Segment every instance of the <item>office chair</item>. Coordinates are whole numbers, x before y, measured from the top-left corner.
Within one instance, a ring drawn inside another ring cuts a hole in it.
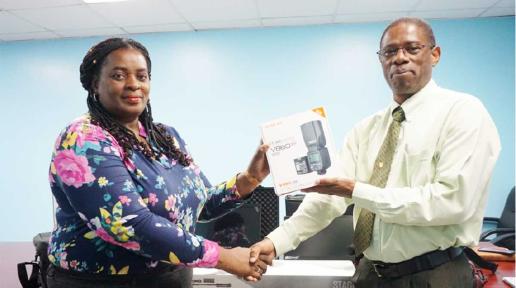
[[[513,187],[508,196],[503,210],[500,218],[492,217],[484,217],[484,222],[487,223],[491,222],[496,224],[496,228],[488,230],[483,232],[480,237],[480,241],[488,241],[494,245],[507,248],[514,251],[515,245],[515,187]],[[487,238],[492,235],[496,235],[492,240]]]

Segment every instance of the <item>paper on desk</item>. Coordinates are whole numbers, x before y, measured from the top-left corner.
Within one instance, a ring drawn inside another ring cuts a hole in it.
[[[503,281],[512,287],[516,287],[516,277],[502,277]]]
[[[201,276],[210,275],[232,275],[222,270],[217,269],[213,268],[194,268],[194,274],[197,275]]]
[[[268,267],[266,274],[263,276],[336,276],[349,277],[353,276],[355,269],[353,263],[350,261],[336,260],[274,260],[273,265]],[[194,274],[199,276],[212,275],[230,275],[230,274],[218,269],[208,268],[194,268]]]
[[[351,277],[354,273],[355,269],[353,263],[350,261],[328,260],[275,260],[272,266],[268,267],[267,271],[265,275],[270,276],[276,275],[277,276],[287,275],[291,276],[334,276]]]

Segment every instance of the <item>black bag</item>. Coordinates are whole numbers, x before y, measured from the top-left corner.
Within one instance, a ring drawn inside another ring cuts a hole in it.
[[[38,233],[33,239],[33,243],[35,247],[36,252],[34,261],[28,262],[22,262],[17,265],[18,273],[18,277],[23,288],[47,288],[46,277],[47,269],[50,263],[48,257],[47,249],[49,244],[49,239],[52,232]],[[27,266],[32,266],[32,271],[29,277],[27,271]]]

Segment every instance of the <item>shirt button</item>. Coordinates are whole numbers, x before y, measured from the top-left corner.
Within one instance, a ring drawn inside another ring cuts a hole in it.
[[[381,168],[385,165],[384,164],[381,160],[378,164],[378,167]]]

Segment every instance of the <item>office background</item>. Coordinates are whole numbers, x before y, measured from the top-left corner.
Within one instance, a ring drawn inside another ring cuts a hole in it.
[[[142,34],[133,37],[148,47],[153,62],[151,98],[155,120],[174,126],[188,143],[194,157],[214,185],[245,168],[260,139],[259,123],[321,105],[326,106],[335,144],[339,147],[346,133],[355,123],[391,103],[390,91],[384,80],[376,54],[379,38],[387,22],[292,27]],[[2,230],[0,241],[30,241],[35,233],[50,230],[52,226],[52,203],[47,171],[52,147],[58,133],[73,119],[86,111],[86,94],[79,82],[79,66],[88,48],[105,37],[9,42],[0,42],[0,85],[1,113],[0,186]],[[442,50],[441,61],[434,71],[434,78],[441,86],[475,95],[484,103],[498,127],[503,148],[493,176],[486,216],[499,216],[515,177],[515,45],[514,16],[485,18],[430,21]]]

